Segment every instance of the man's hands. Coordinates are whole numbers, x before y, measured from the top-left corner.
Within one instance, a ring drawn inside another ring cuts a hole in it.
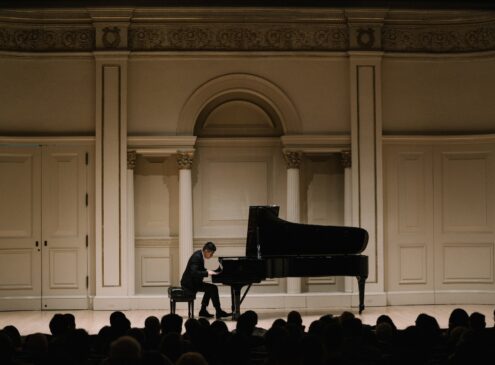
[[[208,275],[213,276],[214,275],[218,275],[219,273],[215,271],[209,270],[208,271]]]

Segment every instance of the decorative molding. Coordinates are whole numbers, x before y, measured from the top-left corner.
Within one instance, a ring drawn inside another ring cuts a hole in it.
[[[115,49],[119,47],[121,41],[120,30],[118,27],[107,27],[103,28],[102,42],[104,47],[107,48]]]
[[[136,151],[132,150],[127,152],[127,169],[134,170],[136,163]]]
[[[384,51],[389,52],[401,52],[442,53],[475,52],[495,50],[495,22],[483,24],[463,24],[441,25],[421,25],[417,26],[403,25],[385,25],[382,31],[382,46]]]
[[[287,169],[299,169],[302,161],[302,152],[298,151],[285,151],[284,153],[284,157],[286,161],[287,167]]]
[[[108,8],[102,10],[78,8],[70,11],[38,9],[33,11],[13,10],[0,10],[0,51],[37,52],[71,52],[94,51],[98,49],[113,50],[127,50],[137,52],[179,51],[242,52],[246,51],[279,52],[339,52],[352,50],[375,51],[379,50],[395,53],[447,53],[485,52],[495,50],[495,13],[491,11],[460,10],[456,11],[428,10],[414,10],[404,11],[389,9],[379,9],[375,12],[359,8],[351,12],[344,9],[278,9],[274,8],[242,9],[218,9],[214,12],[199,8],[193,10],[183,8],[159,7],[155,9],[128,8],[124,9]]]
[[[495,143],[495,134],[480,134],[478,135],[386,135],[382,136],[382,140],[383,144],[418,144],[418,143],[422,144],[441,143],[439,144],[460,143]]]
[[[181,151],[177,153],[177,162],[180,170],[181,169],[190,169],[192,168],[193,158],[193,152],[188,151],[184,152]]]
[[[280,138],[284,151],[292,151],[296,150],[302,152],[306,155],[324,155],[338,153],[349,149],[351,145],[351,139],[349,135],[285,135]]]
[[[168,24],[158,26],[154,25],[143,25],[131,27],[129,31],[129,46],[134,51],[148,51],[152,50],[161,51],[167,50],[171,51],[184,50],[223,51],[291,51],[295,50],[304,51],[312,50],[327,51],[345,51],[348,47],[348,33],[345,25],[321,24],[300,24],[296,23],[276,24],[222,24],[197,23],[176,25]]]
[[[91,136],[82,136],[78,137],[64,136],[59,137],[55,136],[51,137],[39,136],[26,137],[6,136],[0,136],[0,144],[22,145],[25,144],[36,144],[43,145],[48,144],[65,145],[69,144],[88,145],[95,145],[95,137]]]
[[[353,167],[352,166],[352,154],[350,150],[345,150],[347,151],[342,151],[340,154],[340,158],[341,164],[344,169]]]
[[[82,27],[77,25],[60,26],[38,25],[32,25],[12,26],[0,25],[0,50],[38,52],[53,51],[71,52],[92,51],[95,47],[95,29],[91,27],[87,26]]]

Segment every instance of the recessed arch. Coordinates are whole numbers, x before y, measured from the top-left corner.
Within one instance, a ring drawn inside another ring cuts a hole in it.
[[[195,127],[198,122],[203,123],[205,118],[205,111],[211,111],[227,102],[236,101],[242,101],[253,104],[253,111],[256,106],[263,110],[271,119],[275,124],[279,123],[282,134],[297,134],[301,133],[301,123],[297,110],[287,95],[277,86],[271,82],[261,77],[249,74],[228,74],[209,80],[194,91],[185,103],[180,113],[177,131],[177,135],[193,135],[195,132]]]

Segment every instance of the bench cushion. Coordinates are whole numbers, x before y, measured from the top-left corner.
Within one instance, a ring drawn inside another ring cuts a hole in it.
[[[197,297],[195,293],[181,287],[169,287],[168,290],[168,295],[172,300],[179,301],[184,301],[193,300]]]

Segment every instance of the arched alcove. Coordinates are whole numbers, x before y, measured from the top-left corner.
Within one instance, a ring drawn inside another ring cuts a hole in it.
[[[205,83],[193,92],[186,102],[181,112],[177,133],[181,135],[218,136],[279,136],[285,134],[296,134],[301,132],[301,123],[297,111],[292,102],[280,88],[271,82],[260,77],[248,74],[230,74],[218,77]]]

